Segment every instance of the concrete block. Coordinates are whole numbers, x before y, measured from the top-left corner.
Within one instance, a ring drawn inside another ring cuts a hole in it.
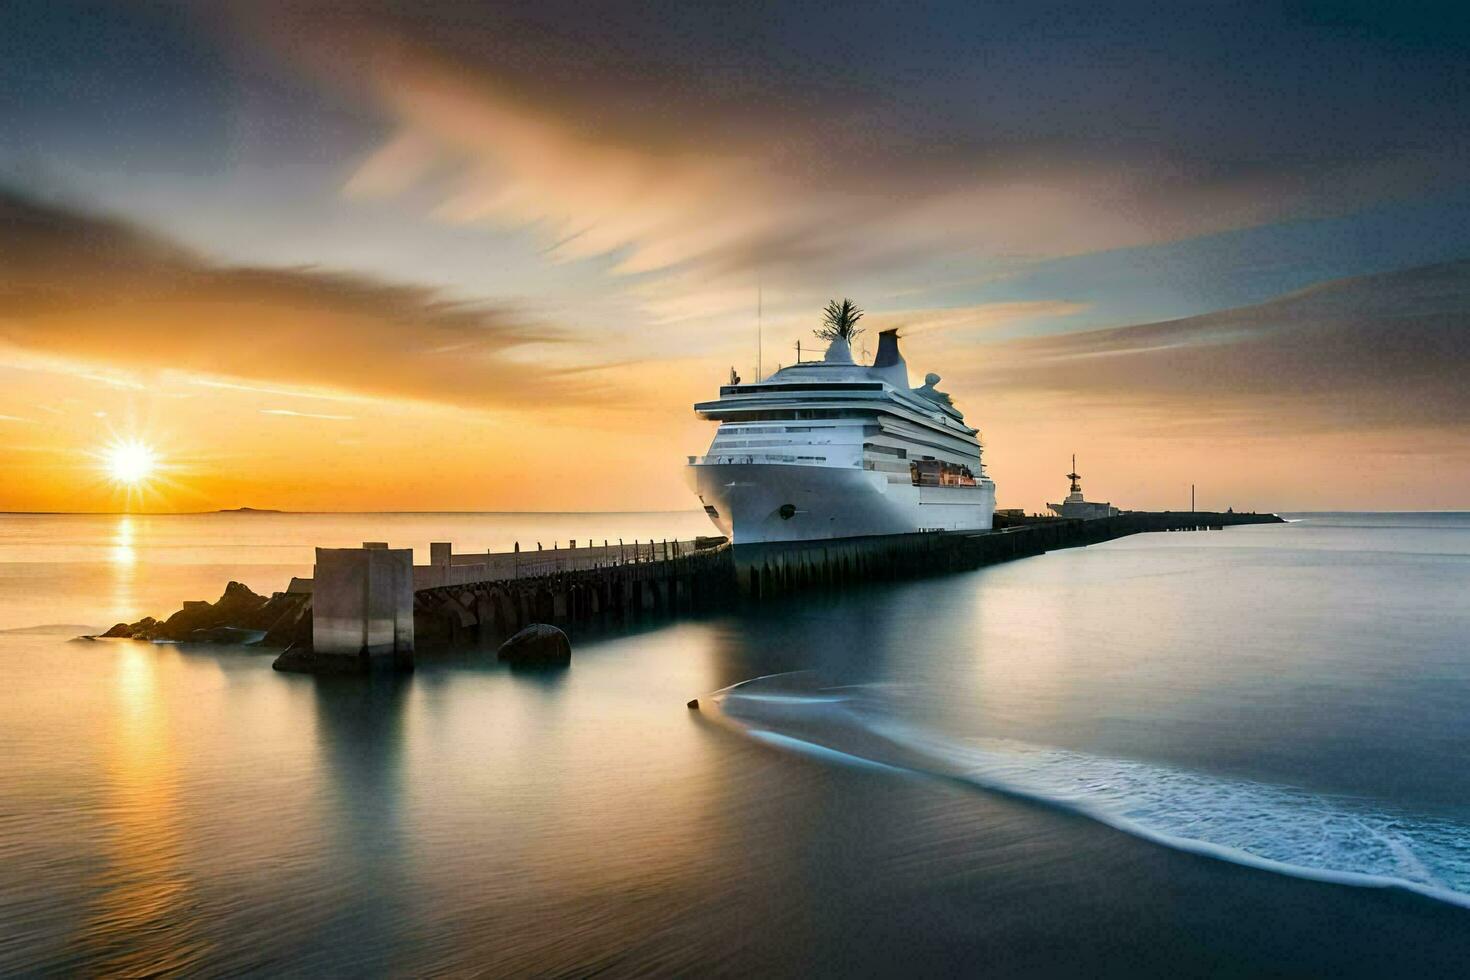
[[[414,579],[411,549],[390,549],[385,546],[356,549],[317,548],[313,583],[313,645],[316,652],[361,655],[373,661],[393,662],[411,657],[414,643],[413,621]]]

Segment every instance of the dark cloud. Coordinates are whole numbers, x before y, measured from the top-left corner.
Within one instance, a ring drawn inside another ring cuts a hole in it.
[[[938,255],[1060,255],[1181,238],[1295,216],[1350,210],[1397,195],[1430,193],[1458,182],[1470,157],[1470,38],[1463,19],[1420,7],[1393,12],[1291,5],[1026,4],[676,4],[651,13],[645,5],[413,3],[373,0],[361,4],[257,3],[239,7],[244,24],[342,86],[377,104],[401,131],[354,185],[385,194],[425,181],[438,185],[446,218],[542,227],[566,255],[618,253],[632,272],[695,265],[719,274],[765,266],[773,277],[833,277]]]
[[[75,363],[120,366],[146,372],[173,369],[201,375],[486,408],[596,400],[606,392],[583,377],[573,385],[551,371],[529,369],[512,358],[517,346],[563,341],[560,331],[519,318],[513,311],[442,301],[430,290],[313,269],[221,266],[128,224],[37,201],[0,189],[0,341],[32,355]]]
[[[967,380],[989,391],[1063,393],[1078,404],[1152,411],[1155,418],[1180,417],[1206,424],[1213,418],[1276,432],[1405,428],[1452,431],[1463,437],[1470,426],[1470,260],[1324,283],[1263,304],[1174,321],[1019,340],[983,348],[984,366]]]

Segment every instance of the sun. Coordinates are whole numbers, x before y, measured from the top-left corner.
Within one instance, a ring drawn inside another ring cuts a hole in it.
[[[158,470],[160,461],[157,453],[150,446],[138,441],[121,441],[108,446],[103,453],[104,464],[108,475],[114,482],[131,487],[137,487],[147,482]]]

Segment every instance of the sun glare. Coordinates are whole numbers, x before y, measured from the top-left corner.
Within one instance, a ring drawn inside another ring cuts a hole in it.
[[[156,452],[150,447],[138,441],[118,442],[107,448],[104,455],[106,469],[111,479],[118,483],[130,486],[138,486],[150,478],[157,470],[159,461]]]

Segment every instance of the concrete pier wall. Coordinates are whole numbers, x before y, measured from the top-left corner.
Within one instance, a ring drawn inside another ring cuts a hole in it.
[[[416,648],[494,644],[536,621],[564,625],[613,622],[770,600],[812,589],[837,588],[861,582],[941,574],[1144,532],[1210,530],[1232,525],[1280,522],[1274,515],[1199,513],[1132,513],[1099,520],[1022,519],[988,532],[944,532],[792,543],[733,546],[708,542],[661,542],[495,555],[454,555],[448,545],[434,545],[429,566],[413,567],[411,549],[319,549],[313,598],[315,643],[317,652],[403,661]]]
[[[492,644],[535,622],[565,625],[598,621],[620,622],[650,614],[661,615],[713,607],[728,601],[735,593],[728,546],[675,552],[673,541],[669,543],[669,558],[625,562],[543,574],[454,584],[419,590],[415,596],[416,643],[421,647]],[[657,554],[664,552],[660,541]]]
[[[759,600],[812,588],[839,586],[851,582],[896,579],[959,571],[1064,548],[1083,546],[1137,533],[1214,530],[1233,525],[1281,523],[1276,515],[1190,512],[1128,513],[1097,520],[1053,519],[1021,519],[989,532],[940,532],[772,544],[736,545],[731,554],[735,582],[743,598]]]
[[[317,548],[312,590],[312,645],[316,653],[364,658],[371,663],[390,662],[400,665],[412,658],[415,638],[413,615],[414,599],[412,549],[390,549],[384,544],[368,544],[358,549]]]
[[[414,566],[414,588],[419,590],[487,581],[513,580],[618,565],[655,562],[692,554],[700,542],[696,540],[662,540],[635,542],[612,542],[516,551],[454,554],[449,543],[432,543],[429,565]]]

